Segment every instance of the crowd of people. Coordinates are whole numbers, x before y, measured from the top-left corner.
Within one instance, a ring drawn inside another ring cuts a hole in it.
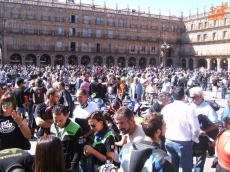
[[[180,165],[184,172],[203,172],[207,151],[210,156],[217,155],[216,171],[230,170],[229,163],[230,151],[229,147],[230,103],[230,98],[227,98],[228,106],[222,111],[221,120],[225,128],[219,132],[219,120],[216,112],[204,99],[203,91],[209,89],[213,91],[213,97],[217,98],[217,90],[221,87],[221,98],[224,99],[229,88],[228,71],[212,71],[201,68],[193,71],[181,69],[149,67],[143,70],[132,68],[106,67],[94,66],[90,68],[83,66],[58,66],[54,67],[17,66],[3,65],[0,72],[1,88],[0,94],[1,98],[0,133],[0,172],[11,172],[17,170],[32,172],[62,172],[67,171],[94,172],[111,168],[126,172],[154,171],[173,172],[178,172]],[[137,123],[133,111],[126,106],[122,106],[122,101],[128,96],[137,103],[147,101],[152,105],[140,124]],[[111,121],[109,122],[107,116],[98,108],[97,104],[88,99],[92,96],[103,100],[114,113],[110,117]],[[38,138],[34,157],[27,152],[30,148],[30,139]],[[193,168],[193,159],[195,155],[196,161]],[[75,98],[78,103],[76,107],[74,103]],[[119,106],[113,107],[114,102]],[[189,98],[189,104],[185,103]]]

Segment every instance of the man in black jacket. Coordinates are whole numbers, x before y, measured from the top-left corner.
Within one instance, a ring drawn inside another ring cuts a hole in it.
[[[51,134],[55,135],[55,136],[60,138],[62,142],[64,154],[65,161],[65,165],[66,169],[77,170],[80,159],[83,152],[83,133],[81,128],[77,123],[73,122],[68,118],[68,114],[66,109],[63,105],[59,104],[55,106],[54,106],[52,110],[52,114],[54,123],[51,126],[50,130]]]
[[[144,140],[141,140],[137,142],[127,143],[129,144],[124,145],[121,151],[119,156],[121,163],[121,167],[123,171],[138,172],[144,170],[144,171],[167,172],[174,172],[174,169],[171,163],[171,157],[166,154],[163,150],[161,150],[158,143],[160,138],[165,134],[166,129],[166,125],[161,114],[154,112],[156,113],[151,113],[146,116],[143,120],[142,125],[143,130],[146,136],[145,136]]]
[[[91,82],[89,89],[89,93],[90,97],[94,92],[95,96],[94,98],[101,98],[101,96],[102,84],[98,82],[98,80],[97,75],[94,75],[93,78],[93,82]]]

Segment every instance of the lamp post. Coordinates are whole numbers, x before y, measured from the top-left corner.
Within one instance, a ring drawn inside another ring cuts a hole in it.
[[[170,47],[170,45],[166,43],[166,40],[161,46],[162,51],[163,49],[164,55],[163,57],[164,61],[164,65],[163,63],[164,66],[164,70],[166,67],[166,58],[167,52]]]

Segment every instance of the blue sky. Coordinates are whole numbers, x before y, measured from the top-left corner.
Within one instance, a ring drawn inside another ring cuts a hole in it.
[[[94,0],[94,4],[97,5],[103,5],[104,1],[106,2],[106,6],[112,8],[116,9],[116,3],[118,3],[118,8],[120,9],[124,9],[128,6],[126,5],[129,4],[129,8],[138,10],[138,6],[140,6],[140,10],[143,11],[148,12],[148,7],[150,7],[150,10],[151,14],[159,14],[159,9],[161,9],[161,14],[164,15],[169,15],[169,10],[171,10],[171,15],[173,15],[180,16],[182,11],[184,16],[188,16],[189,14],[189,10],[191,10],[191,14],[196,14],[197,12],[197,7],[200,14],[204,11],[204,5],[207,13],[207,11],[209,11],[211,6],[219,6],[222,4],[222,0],[98,0]],[[91,4],[92,4],[92,0],[81,0],[82,3]],[[223,2],[228,2],[228,5],[230,5],[230,1],[228,0],[223,0]],[[75,0],[76,3],[79,3],[80,0]]]

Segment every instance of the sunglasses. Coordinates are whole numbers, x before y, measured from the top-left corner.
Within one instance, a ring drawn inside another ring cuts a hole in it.
[[[89,124],[90,127],[95,128],[97,126],[94,124]]]
[[[2,102],[2,105],[12,106],[12,102]]]

